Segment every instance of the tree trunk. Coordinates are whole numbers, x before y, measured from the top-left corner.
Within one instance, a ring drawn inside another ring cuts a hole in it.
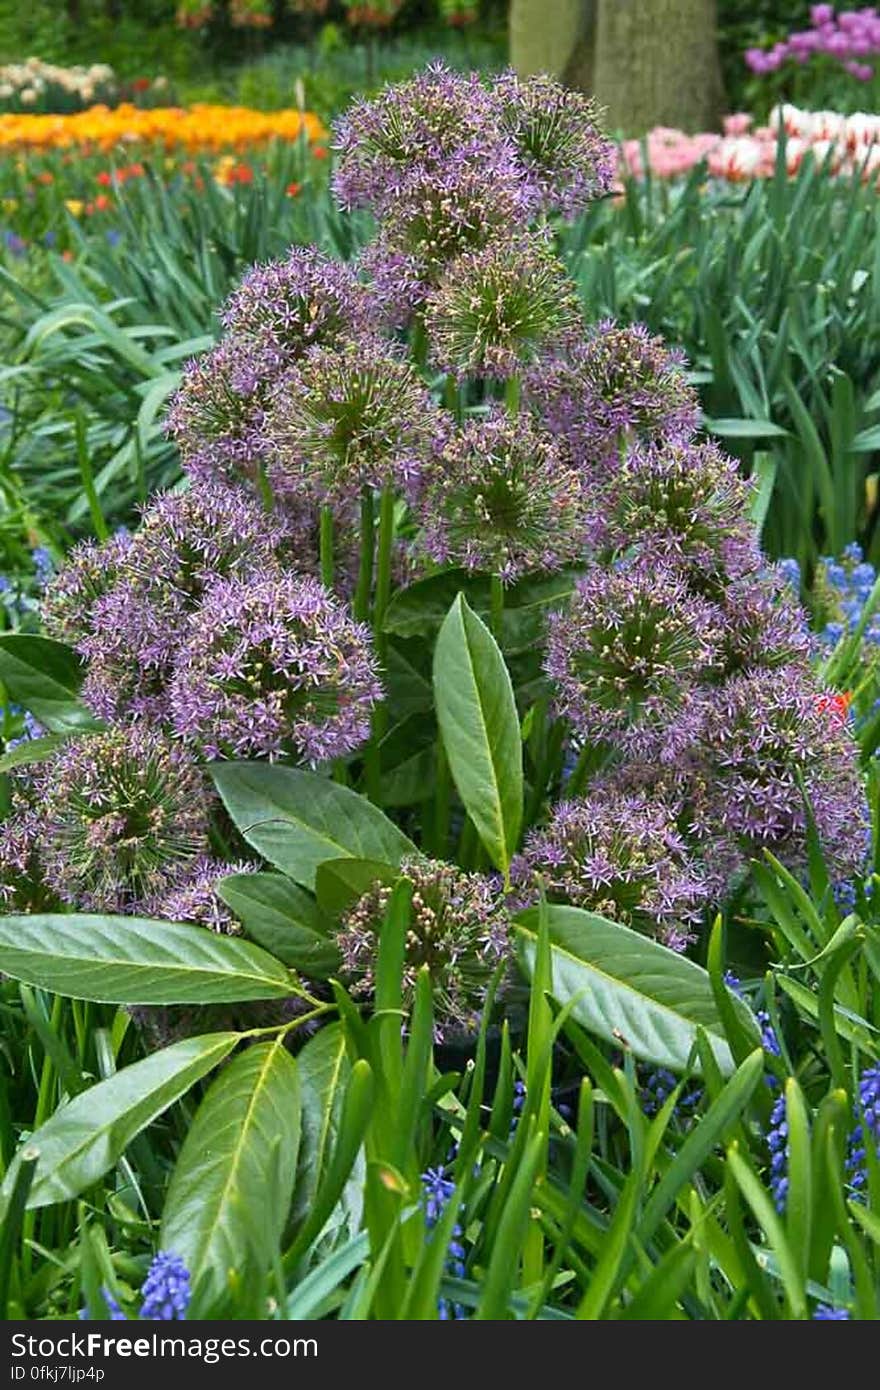
[[[588,11],[591,7],[591,0],[586,4],[581,0],[511,0],[509,14],[510,62],[522,78],[543,72],[562,79],[569,64],[573,52],[581,41],[587,25]]]
[[[659,124],[691,131],[717,129],[723,108],[723,89],[717,43],[717,17],[715,0],[599,0],[595,37],[594,92],[600,104],[607,109],[607,128],[636,136]]]
[[[658,123],[690,130],[717,128],[723,105],[723,90],[717,44],[716,0],[510,0],[510,61],[521,76],[544,71],[583,91],[595,94],[607,111],[607,128],[638,136]]]

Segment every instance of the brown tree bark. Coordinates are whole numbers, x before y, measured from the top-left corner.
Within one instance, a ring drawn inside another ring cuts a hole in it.
[[[599,0],[596,25],[593,91],[601,105],[607,109],[607,126],[628,135],[639,135],[656,125],[676,126],[690,132],[717,128],[723,108],[723,90],[717,40],[716,0]]]
[[[691,130],[716,128],[725,104],[717,44],[716,0],[510,0],[510,60],[521,76],[544,70],[573,86],[594,94],[607,111],[608,129],[638,136],[658,123]]]

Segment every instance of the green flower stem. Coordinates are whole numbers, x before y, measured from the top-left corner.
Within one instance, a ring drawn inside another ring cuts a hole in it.
[[[392,488],[387,486],[381,492],[376,582],[373,616],[373,630],[375,644],[380,661],[384,660],[385,638],[383,627],[385,614],[390,596],[392,553],[395,528],[395,496]]]
[[[334,519],[332,509],[327,505],[322,505],[320,512],[320,535],[319,546],[321,578],[325,588],[332,591],[334,583]]]
[[[372,585],[374,541],[374,503],[372,490],[366,486],[362,491],[361,506],[360,566],[354,602],[354,615],[360,622],[368,619]]]
[[[505,403],[509,414],[514,417],[518,414],[520,406],[521,392],[521,383],[520,378],[516,376],[512,376],[507,380],[505,388]]]
[[[427,364],[428,340],[423,316],[419,314],[414,318],[411,334],[410,346],[413,359],[417,366],[424,371]]]
[[[461,423],[461,395],[459,385],[451,374],[446,377],[443,390],[443,404],[454,416],[456,423]]]
[[[257,484],[261,500],[265,510],[268,512],[272,511],[274,504],[274,493],[265,468],[265,464],[259,463],[257,471]]]
[[[491,578],[490,593],[490,629],[497,643],[501,646],[502,627],[504,608],[504,587],[501,579],[494,574]]]

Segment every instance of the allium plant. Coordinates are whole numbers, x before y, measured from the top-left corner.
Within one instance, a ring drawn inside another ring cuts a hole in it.
[[[590,102],[544,78],[461,76],[438,65],[355,106],[336,128],[334,189],[342,207],[370,209],[376,236],[355,265],[345,265],[306,247],[249,272],[220,312],[220,343],[187,366],[167,419],[186,474],[182,491],[150,503],[134,536],[77,551],[45,594],[45,622],[72,683],[82,662],[84,703],[51,729],[68,739],[58,748],[37,739],[33,765],[20,770],[0,861],[3,899],[10,907],[136,913],[215,933],[212,950],[239,950],[251,936],[311,981],[308,1009],[331,1010],[332,978],[368,1009],[387,974],[382,926],[398,877],[413,885],[400,963],[406,1011],[428,969],[437,1038],[457,1040],[478,1028],[491,979],[514,980],[513,941],[535,907],[598,914],[614,932],[652,937],[651,951],[701,949],[705,922],[747,884],[748,862],[768,850],[797,874],[821,851],[835,881],[858,875],[865,855],[864,797],[848,717],[811,667],[812,642],[791,586],[766,566],[752,528],[752,492],[732,459],[698,437],[699,407],[682,355],[642,327],[586,322],[573,282],[554,252],[554,225],[611,189],[613,158]],[[497,1004],[515,1018],[516,989],[500,988]]]

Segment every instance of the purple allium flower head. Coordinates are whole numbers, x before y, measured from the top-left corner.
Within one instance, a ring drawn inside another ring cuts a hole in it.
[[[713,444],[671,440],[656,446],[638,447],[627,452],[602,495],[600,504],[606,519],[604,543],[622,552],[636,543],[652,558],[686,568],[692,588],[712,594],[729,579],[754,572],[762,562],[749,515],[750,486],[740,478],[736,462]]]
[[[730,674],[759,667],[772,668],[808,663],[812,644],[807,618],[788,586],[775,570],[771,569],[762,574],[747,575],[728,585],[720,599],[725,618],[724,645],[726,670]]]
[[[611,192],[616,167],[613,144],[603,136],[598,123],[599,111],[595,103],[580,93],[565,87],[546,75],[536,75],[522,80],[513,72],[507,72],[494,83],[492,93],[501,127],[512,143],[531,189],[533,205],[543,211],[557,210],[570,219],[590,202]]]
[[[139,1315],[142,1320],[185,1320],[191,1297],[190,1275],[183,1260],[173,1252],[159,1252],[152,1262],[141,1290],[142,1304]]]
[[[0,836],[0,909],[4,912],[29,912],[43,910],[53,898],[44,881],[39,850],[40,818],[33,795],[32,780],[24,769],[18,772],[13,779],[11,809],[3,821]]]
[[[489,95],[477,74],[465,76],[452,71],[441,62],[433,63],[408,81],[385,87],[374,99],[355,101],[335,126],[333,141],[338,161],[332,188],[342,208],[369,206],[382,215],[415,166],[440,174],[450,157],[467,152],[477,161],[489,158],[494,149],[505,142]]]
[[[708,903],[711,890],[709,879],[679,832],[672,808],[659,798],[620,791],[612,785],[600,787],[584,798],[558,803],[547,826],[531,833],[512,871],[520,891],[540,882],[551,901],[568,903],[652,935],[675,950],[683,950],[690,941]]]
[[[236,345],[245,344],[267,355],[281,370],[293,364],[312,346],[332,346],[348,335],[367,332],[373,315],[369,292],[351,266],[329,257],[313,247],[292,247],[285,260],[252,266],[221,310],[221,321]]]
[[[390,194],[380,233],[382,244],[388,251],[407,255],[417,267],[425,290],[436,283],[447,266],[459,256],[479,249],[498,237],[509,237],[524,229],[528,220],[527,192],[521,171],[510,150],[502,147],[475,158],[471,151],[450,156],[440,168],[418,167]]]
[[[697,394],[686,380],[682,355],[668,348],[660,337],[651,335],[643,325],[619,326],[607,319],[594,326],[585,337],[571,337],[563,353],[544,359],[526,376],[526,398],[550,431],[566,437],[576,458],[589,468],[625,435],[655,443],[660,437],[686,441],[695,431],[700,417]]]
[[[701,814],[713,830],[733,838],[752,856],[768,848],[790,866],[798,867],[806,861],[807,818],[800,783],[802,778],[815,820],[818,836],[831,878],[854,876],[864,869],[869,818],[853,740],[833,698],[821,691],[807,668],[791,666],[774,669],[760,669],[734,676],[716,690],[708,701],[703,737],[707,768]]]
[[[266,428],[272,445],[271,480],[280,496],[305,494],[320,501],[350,501],[363,487],[407,486],[417,474],[423,452],[431,440],[436,409],[417,372],[394,345],[377,338],[351,338],[334,349],[315,348],[278,384]]]
[[[241,923],[216,891],[218,882],[229,875],[258,872],[259,865],[247,861],[229,862],[204,856],[194,861],[164,890],[147,901],[144,906],[145,915],[175,922],[199,924],[220,935],[240,935],[242,931]]]
[[[359,268],[369,280],[374,306],[376,327],[378,332],[397,331],[408,327],[415,313],[423,304],[428,288],[424,280],[423,268],[415,257],[394,248],[380,231],[375,238],[364,248],[358,260]]]
[[[349,753],[369,736],[371,709],[382,694],[368,630],[354,621],[346,607],[326,591],[317,579],[272,569],[251,578],[218,580],[208,591],[191,625],[188,642],[178,659],[171,689],[172,720],[178,736],[199,747],[206,757],[275,757],[286,753],[312,765]]]
[[[570,279],[541,234],[522,235],[519,239],[499,238],[480,250],[464,254],[448,266],[436,289],[428,297],[425,320],[431,358],[437,367],[461,379],[470,376],[504,379],[514,375],[575,330],[580,320],[580,308]]]
[[[665,761],[675,760],[699,732],[699,709],[692,697],[697,682],[717,671],[722,634],[718,607],[691,593],[680,574],[673,568],[634,563],[609,568],[594,562],[579,581],[567,609],[550,616],[544,669],[554,685],[557,713],[568,718],[582,740],[606,740],[616,748]]]
[[[406,937],[403,984],[405,1006],[410,1008],[420,967],[428,965],[433,988],[436,1041],[441,1042],[457,1034],[474,1032],[478,1028],[488,983],[498,964],[510,956],[509,917],[499,890],[484,876],[466,873],[447,863],[414,857],[402,863],[400,872],[413,882],[412,909]],[[341,919],[336,938],[342,955],[343,973],[354,997],[370,997],[374,991],[379,935],[392,890],[389,885],[377,881]]]
[[[65,902],[83,911],[130,912],[174,881],[187,861],[207,852],[208,798],[203,776],[185,750],[145,727],[119,727],[73,740],[33,772],[40,826],[38,838],[41,864],[47,885]]]
[[[552,439],[542,434],[525,414],[512,418],[498,408],[485,418],[471,420],[442,439],[420,485],[415,511],[423,526],[423,546],[432,560],[491,572],[510,583],[531,570],[556,570],[583,557],[585,545],[585,509],[579,476],[556,448]]]
[[[266,444],[262,431],[268,395],[279,368],[274,354],[246,347],[229,337],[186,364],[180,386],[170,401],[165,427],[177,444],[186,470],[191,476],[210,479],[219,477],[231,481],[254,480],[265,456]]]
[[[86,542],[77,545],[70,553],[64,566],[50,581],[41,598],[41,616],[44,629],[49,636],[76,647],[92,630],[92,616],[95,603],[116,582],[130,539],[127,535],[116,535],[102,545]]]
[[[167,686],[177,654],[186,640],[190,621],[206,588],[220,577],[233,577],[270,566],[275,559],[295,555],[300,569],[308,565],[310,544],[305,513],[296,526],[293,517],[268,512],[242,489],[214,481],[195,483],[189,491],[160,495],[145,510],[140,528],[129,540],[113,587],[93,604],[90,633],[76,648],[90,662],[82,694],[90,709],[107,721],[134,715],[160,721],[167,715]]]

